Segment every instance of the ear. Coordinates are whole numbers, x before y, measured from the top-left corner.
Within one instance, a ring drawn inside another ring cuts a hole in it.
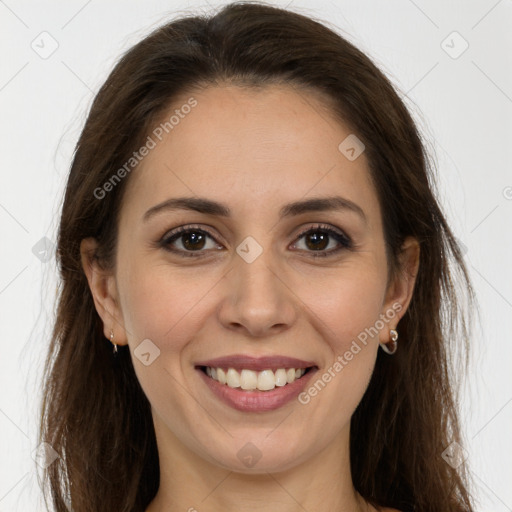
[[[404,315],[408,307],[412,297],[419,265],[420,244],[415,237],[407,237],[402,245],[399,257],[400,269],[392,282],[389,283],[382,312],[389,319],[391,310],[396,313],[393,318],[388,324],[389,329],[384,329],[381,330],[379,336],[381,343],[388,343],[390,339],[389,328],[395,330],[399,321]]]
[[[110,340],[111,330],[114,334],[114,340],[116,344],[121,345],[127,344],[127,340],[126,333],[118,299],[117,285],[113,273],[102,269],[95,256],[98,245],[94,238],[86,238],[81,241],[80,249],[82,266],[88,282],[94,302],[96,310],[103,322],[103,328],[105,337]]]

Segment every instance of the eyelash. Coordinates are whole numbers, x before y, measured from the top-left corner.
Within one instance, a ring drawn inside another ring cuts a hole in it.
[[[334,255],[345,249],[353,249],[353,242],[349,237],[327,225],[318,224],[304,230],[297,235],[297,240],[310,233],[320,232],[328,235],[335,239],[340,245],[340,247],[326,251],[307,251],[313,258],[322,257],[329,257]],[[205,250],[191,251],[184,251],[180,249],[174,249],[170,247],[171,243],[179,239],[182,234],[189,233],[195,233],[199,232],[207,235],[216,242],[215,237],[207,230],[198,226],[193,226],[183,227],[183,226],[165,234],[158,244],[161,247],[165,250],[179,255],[183,257],[194,257],[198,258],[205,257]]]

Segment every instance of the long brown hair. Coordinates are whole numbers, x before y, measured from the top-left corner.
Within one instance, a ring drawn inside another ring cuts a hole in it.
[[[465,465],[448,464],[441,455],[452,442],[462,445],[452,369],[457,369],[451,356],[467,348],[468,320],[461,305],[476,302],[461,252],[436,199],[433,167],[415,123],[390,81],[362,52],[325,25],[299,13],[259,3],[236,2],[209,16],[187,16],[162,26],[132,48],[120,59],[94,100],[74,154],[64,198],[57,244],[57,253],[61,282],[56,321],[46,362],[39,440],[48,443],[61,456],[44,471],[44,495],[57,512],[143,512],[159,489],[159,460],[149,403],[139,384],[126,347],[120,347],[118,357],[113,359],[111,345],[105,337],[80,260],[80,240],[94,236],[100,245],[95,257],[105,269],[114,266],[119,211],[128,175],[99,200],[95,192],[132,156],[177,95],[201,87],[213,86],[226,82],[249,88],[283,82],[304,91],[322,92],[333,111],[362,140],[381,208],[390,276],[401,270],[398,265],[401,242],[409,235],[420,240],[420,263],[413,297],[400,325],[400,349],[393,358],[379,352],[372,380],[351,421],[351,470],[355,489],[373,505],[423,512],[456,512],[473,510]]]

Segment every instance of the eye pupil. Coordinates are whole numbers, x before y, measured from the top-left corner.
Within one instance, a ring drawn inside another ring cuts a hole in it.
[[[306,244],[310,249],[319,250],[325,249],[326,246],[327,248],[329,235],[324,233],[318,232],[314,232],[306,236]],[[312,244],[310,247],[310,240]]]
[[[187,249],[200,249],[204,247],[205,238],[203,234],[196,232],[190,232],[182,234],[183,242],[183,246]]]

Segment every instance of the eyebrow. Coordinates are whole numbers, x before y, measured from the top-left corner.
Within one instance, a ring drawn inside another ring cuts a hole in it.
[[[366,224],[367,218],[362,208],[354,202],[340,196],[332,196],[328,197],[314,198],[288,203],[281,208],[279,214],[280,219],[310,212],[339,211],[350,211],[359,215]],[[158,213],[166,211],[181,210],[188,210],[221,217],[231,217],[231,210],[226,205],[206,198],[198,197],[179,197],[169,199],[150,208],[143,216],[143,221],[145,222]]]

